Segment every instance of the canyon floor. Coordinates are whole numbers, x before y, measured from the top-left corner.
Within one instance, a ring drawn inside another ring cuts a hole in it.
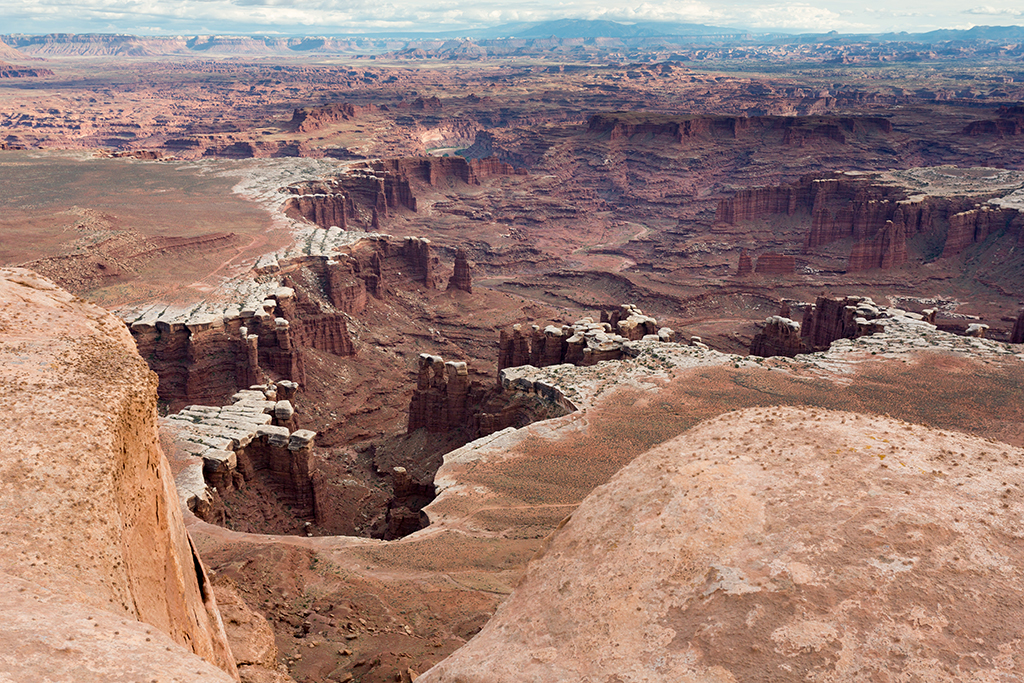
[[[1017,458],[1024,443],[1022,347],[1009,343],[1024,300],[1024,90],[1019,58],[990,53],[895,62],[837,63],[829,45],[793,54],[670,58],[653,50],[620,57],[601,50],[568,58],[562,51],[454,62],[432,54],[324,55],[178,54],[125,57],[24,48],[23,59],[51,74],[0,79],[0,266],[26,266],[122,317],[135,334],[187,339],[142,353],[159,376],[162,414],[196,403],[223,406],[250,384],[299,379],[291,428],[317,431],[314,461],[331,481],[335,520],[311,525],[266,491],[222,497],[235,529],[191,517],[188,528],[215,584],[270,622],[280,675],[299,681],[407,681],[449,656],[479,632],[524,576],[529,562],[587,496],[637,456],[717,417],[699,438],[731,443],[724,414],[789,405],[848,422],[863,414],[983,439]],[[557,388],[573,409],[557,416],[500,386],[498,336],[516,324],[558,327],[632,303],[675,332],[676,343],[639,342],[635,356],[584,367],[540,367],[528,380]],[[895,328],[794,358],[750,356],[748,349],[769,316],[849,294],[918,314],[932,309],[937,328]],[[423,353],[462,363],[498,430],[448,423],[405,434]],[[433,492],[417,504],[429,524],[402,539],[381,541],[383,519],[395,510],[397,466]],[[257,377],[246,374],[240,313],[272,298],[267,327],[295,296],[291,341],[262,329]],[[457,258],[469,263],[472,292],[454,287]],[[869,447],[830,423],[829,439]],[[811,430],[785,410],[785,433]],[[209,329],[209,318],[234,317],[235,327]],[[971,324],[987,326],[984,339],[962,336]],[[228,623],[228,637],[256,638]]]

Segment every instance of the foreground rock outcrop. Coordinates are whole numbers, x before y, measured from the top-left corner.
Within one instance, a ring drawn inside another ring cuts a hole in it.
[[[0,524],[0,653],[0,679],[21,681],[38,680],[113,681],[118,680],[230,681],[238,677],[206,573],[184,528],[170,468],[157,442],[156,378],[136,352],[134,343],[123,323],[97,306],[85,303],[28,270],[0,268],[0,392],[4,417],[0,425],[1,508],[5,511]]]
[[[1006,444],[926,428],[891,419],[803,408],[765,407],[715,418],[640,456],[583,501],[542,549],[507,602],[470,643],[420,678],[421,682],[624,680],[637,681],[871,680],[881,678],[945,681],[1014,679],[1019,668],[1018,636],[1024,623],[1018,604],[1024,587],[1022,532],[1024,451]]]

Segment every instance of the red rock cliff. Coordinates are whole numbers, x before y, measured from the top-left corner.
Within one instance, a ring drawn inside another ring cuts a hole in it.
[[[0,424],[0,467],[4,471],[0,505],[6,512],[0,523],[0,650],[12,656],[0,658],[0,677],[16,680],[132,680],[232,681],[237,675],[206,574],[185,530],[171,471],[157,441],[156,378],[141,359],[124,324],[101,309],[77,299],[27,270],[0,268],[0,362],[4,419]]]

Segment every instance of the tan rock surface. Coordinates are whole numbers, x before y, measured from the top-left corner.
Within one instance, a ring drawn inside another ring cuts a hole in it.
[[[5,669],[18,681],[48,675],[47,680],[134,680],[163,671],[175,680],[233,680],[235,668],[208,582],[184,528],[171,473],[156,438],[156,379],[138,355],[125,325],[98,307],[81,301],[27,270],[0,268],[0,409],[5,417],[0,424],[0,509],[7,511],[0,521],[1,637],[23,643],[30,651],[0,661],[0,673]],[[26,624],[21,609],[32,597],[41,607]],[[74,618],[94,615],[97,625],[82,632]],[[63,651],[60,666],[39,654],[48,650]],[[55,638],[65,632],[75,645],[58,648]],[[171,637],[134,638],[147,628]],[[178,663],[164,671],[168,658]],[[212,669],[203,659],[225,670]]]
[[[1023,449],[885,418],[802,408],[755,408],[712,419],[637,458],[586,499],[531,564],[515,592],[475,640],[423,676],[421,681],[516,681],[1015,680],[1020,667],[1021,596],[1024,591]]]

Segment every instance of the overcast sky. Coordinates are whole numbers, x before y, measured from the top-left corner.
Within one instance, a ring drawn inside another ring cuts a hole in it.
[[[1020,0],[795,0],[654,0],[640,3],[587,0],[0,0],[0,33],[89,32],[151,34],[300,34],[311,35],[393,31],[430,31],[466,29],[515,22],[567,18],[603,19],[627,22],[650,20],[676,21],[761,30],[865,32],[892,31],[922,32],[938,28],[968,28],[975,25],[1024,24],[1024,3]]]

